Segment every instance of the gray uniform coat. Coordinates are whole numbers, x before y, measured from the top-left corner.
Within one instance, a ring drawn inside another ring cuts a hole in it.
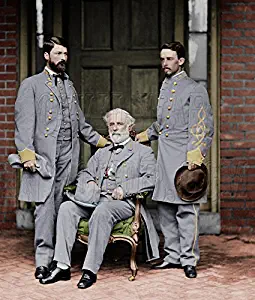
[[[165,78],[161,88],[158,100],[157,113],[157,121],[150,126],[147,130],[147,134],[150,140],[158,139],[158,155],[156,171],[156,180],[155,189],[153,195],[153,200],[176,204],[188,204],[178,197],[174,184],[174,179],[176,171],[184,164],[188,161],[196,163],[202,163],[202,157],[205,157],[212,141],[213,131],[213,119],[212,112],[207,92],[204,87],[192,80],[184,71],[171,78]],[[207,201],[207,195],[192,203],[203,203]]]
[[[62,117],[62,107],[60,94],[55,84],[46,71],[33,76],[24,80],[20,87],[15,105],[15,120],[16,124],[15,133],[15,141],[18,152],[27,151],[33,152],[41,157],[41,161],[45,164],[44,169],[48,169],[49,177],[42,177],[39,172],[32,173],[25,171],[23,173],[19,195],[19,199],[30,202],[44,202],[49,195],[54,181],[55,171],[55,164],[57,140],[60,128]],[[78,166],[80,144],[79,143],[79,138],[96,146],[101,136],[86,122],[84,115],[79,106],[77,93],[67,75],[66,74],[65,87],[68,99],[72,131],[72,154],[71,165],[69,173],[68,184],[75,180],[77,174]]]
[[[134,208],[134,202],[128,198],[132,196],[144,192],[153,190],[155,182],[155,158],[151,148],[140,144],[131,140],[118,155],[118,162],[114,171],[115,172],[116,184],[122,188],[124,192],[124,199]],[[105,171],[108,165],[111,155],[110,146],[101,149],[100,148],[89,161],[86,169],[79,173],[78,182],[78,186],[91,180],[95,181],[100,188],[105,175]],[[159,257],[158,247],[159,239],[153,222],[150,214],[145,205],[141,205],[141,212],[145,224],[147,243],[147,254],[149,259],[154,259]],[[84,199],[87,197],[84,193]]]
[[[57,235],[54,259],[69,266],[71,265],[71,251],[74,243],[79,222],[81,217],[89,219],[89,230],[90,232],[87,252],[83,266],[84,269],[97,273],[102,263],[104,254],[112,228],[118,221],[128,218],[132,215],[134,207],[134,203],[129,197],[135,194],[146,191],[152,191],[155,181],[155,159],[151,148],[142,145],[132,141],[130,141],[120,153],[116,154],[116,161],[114,187],[121,186],[126,197],[122,200],[113,200],[108,192],[104,179],[111,157],[111,152],[108,147],[98,150],[93,157],[89,160],[87,168],[79,173],[77,189],[78,195],[76,195],[79,200],[78,205],[73,201],[65,201],[60,207],[57,222]],[[149,260],[158,258],[159,254],[158,247],[159,239],[151,217],[145,206],[142,206],[142,215],[145,222],[147,254]],[[83,194],[80,194],[82,185],[86,186],[89,180],[97,183],[101,190],[101,196],[99,200],[99,204],[94,209],[81,205],[82,198],[86,203],[86,197],[91,196],[90,192],[87,196],[85,188]],[[109,189],[111,188],[109,182]]]

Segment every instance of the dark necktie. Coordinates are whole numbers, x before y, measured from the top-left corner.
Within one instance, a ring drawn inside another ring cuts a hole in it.
[[[62,80],[63,81],[66,79],[65,74],[53,74],[53,78],[55,79],[55,84],[57,87],[57,82],[58,78]]]
[[[124,145],[116,145],[112,147],[108,150],[113,151],[119,149],[123,149],[124,147]]]

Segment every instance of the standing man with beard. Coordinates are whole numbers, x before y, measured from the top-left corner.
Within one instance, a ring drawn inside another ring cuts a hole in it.
[[[75,180],[78,169],[80,142],[79,138],[98,147],[106,146],[107,140],[101,136],[87,123],[78,103],[78,96],[68,76],[65,72],[68,55],[66,42],[61,37],[52,37],[45,42],[43,48],[46,65],[42,73],[33,76],[24,80],[20,87],[15,105],[15,141],[20,160],[23,165],[23,172],[19,196],[19,200],[36,203],[35,214],[35,257],[36,265],[35,278],[40,279],[49,276],[49,266],[53,258],[55,242],[55,224],[57,215],[62,199],[63,188]]]
[[[200,203],[204,203],[208,200],[206,195],[199,199],[193,202],[187,202],[180,198],[177,193],[174,182],[175,175],[178,169],[188,163],[188,169],[193,170],[197,168],[201,165],[211,145],[213,134],[213,119],[212,112],[207,92],[204,87],[188,77],[183,68],[185,60],[185,50],[182,44],[178,42],[171,42],[173,43],[163,45],[160,50],[160,55],[161,65],[165,75],[158,100],[157,115],[157,120],[145,131],[136,136],[137,141],[144,142],[150,140],[158,140],[158,152],[155,188],[152,199],[158,203],[158,207],[161,229],[165,239],[164,248],[166,255],[163,262],[154,268],[161,269],[183,267],[186,277],[193,278],[197,276],[196,269],[197,262],[199,261],[199,251],[198,240],[199,234],[198,227],[199,207]]]
[[[151,148],[132,141],[129,135],[135,120],[129,113],[121,109],[117,108],[107,113],[104,118],[106,122],[111,140],[113,144],[97,151],[91,158],[88,163],[87,168],[79,173],[77,188],[73,201],[67,201],[62,204],[59,211],[57,222],[56,243],[54,259],[57,263],[56,268],[52,270],[50,276],[39,281],[43,284],[50,284],[62,280],[70,280],[71,251],[74,244],[79,222],[81,218],[89,219],[89,233],[88,248],[83,266],[83,274],[78,284],[78,288],[83,289],[87,288],[96,282],[98,272],[102,262],[104,254],[113,226],[118,222],[132,216],[134,212],[134,204],[132,196],[139,193],[153,190],[155,178],[155,160],[153,152]],[[155,259],[159,257],[158,248],[158,236],[151,217],[143,204],[141,210],[145,226],[148,259]],[[93,202],[97,203],[95,208],[88,207],[88,198],[93,198]],[[91,197],[87,190],[93,190],[94,194]]]

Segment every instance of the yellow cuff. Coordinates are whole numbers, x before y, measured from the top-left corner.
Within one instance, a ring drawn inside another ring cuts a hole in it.
[[[105,138],[101,136],[100,137],[96,146],[96,147],[101,148],[105,146],[107,144],[109,144],[109,141]]]
[[[35,152],[27,148],[23,149],[25,150],[19,151],[18,152],[19,156],[22,163],[26,162],[27,161],[34,160],[36,159]]]
[[[148,136],[147,131],[148,130],[144,131],[136,135],[136,140],[141,143],[149,141],[149,137]]]
[[[188,153],[187,151],[187,161],[194,164],[201,166],[202,162],[203,162],[204,158],[199,148],[197,148],[197,149],[189,151]]]

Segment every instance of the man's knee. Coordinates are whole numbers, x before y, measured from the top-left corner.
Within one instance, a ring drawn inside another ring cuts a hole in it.
[[[63,203],[60,206],[59,212],[58,213],[58,217],[63,216],[68,216],[75,210],[76,204],[71,201],[67,201]]]

